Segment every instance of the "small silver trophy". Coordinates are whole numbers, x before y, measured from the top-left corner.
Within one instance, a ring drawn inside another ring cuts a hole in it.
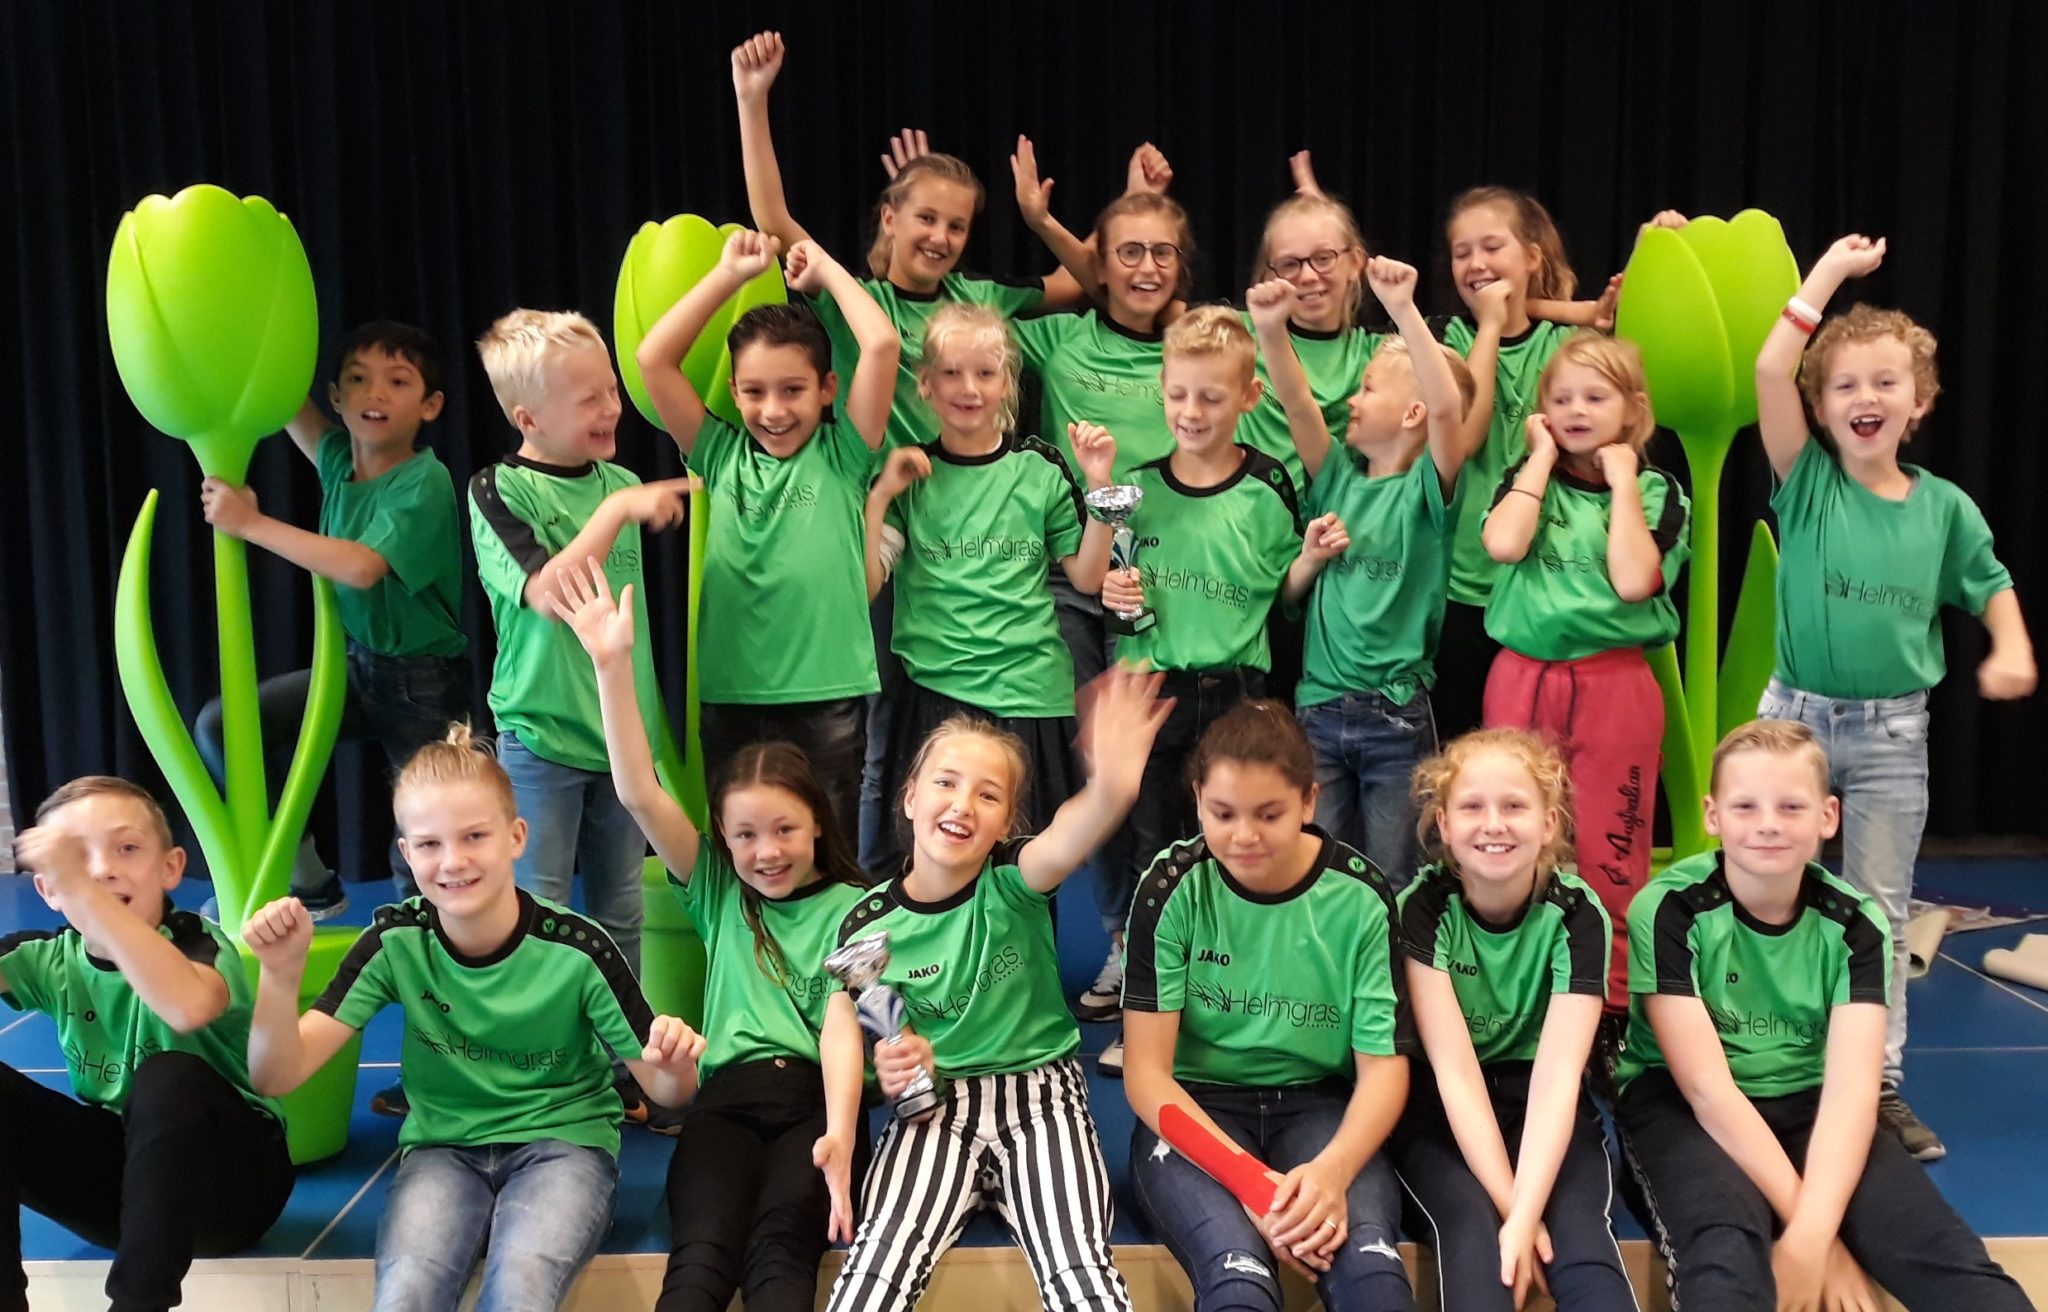
[[[1091,515],[1113,528],[1110,567],[1113,571],[1135,569],[1135,536],[1128,522],[1142,500],[1143,490],[1135,485],[1114,485],[1086,492],[1085,502]],[[1133,635],[1147,631],[1156,623],[1156,614],[1147,608],[1142,607],[1135,612],[1111,611],[1106,618],[1106,629],[1120,635]]]
[[[879,1045],[900,1041],[906,1004],[892,987],[877,982],[890,957],[886,930],[844,945],[831,952],[822,963],[826,972],[853,991],[860,1025]],[[916,1121],[930,1115],[945,1097],[930,1071],[920,1067],[894,1102],[894,1115],[898,1121]]]

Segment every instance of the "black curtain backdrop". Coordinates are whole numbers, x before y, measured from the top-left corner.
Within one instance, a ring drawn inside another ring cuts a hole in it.
[[[2033,3],[1408,4],[931,4],[534,3],[17,0],[0,5],[0,89],[6,123],[0,213],[14,256],[1,262],[0,405],[18,454],[0,485],[0,644],[9,781],[23,810],[68,776],[110,770],[160,784],[117,690],[110,617],[118,555],[146,489],[163,489],[156,545],[157,631],[174,691],[189,716],[216,688],[208,541],[189,452],[144,424],[117,382],[103,322],[106,256],[120,216],[142,196],[205,181],[269,198],[297,224],[320,292],[322,394],[341,332],[371,317],[418,321],[450,356],[447,412],[430,437],[460,484],[512,444],[469,342],[515,304],[582,309],[609,334],[615,274],[626,240],[641,222],[691,210],[721,221],[746,217],[727,52],[755,29],[779,27],[791,45],[773,114],[793,212],[851,266],[864,253],[886,134],[907,123],[974,165],[992,191],[967,264],[996,273],[1044,272],[1051,264],[1016,217],[1005,159],[1018,132],[1033,136],[1061,218],[1079,229],[1119,187],[1129,149],[1149,138],[1166,150],[1198,232],[1200,296],[1240,297],[1265,210],[1287,193],[1286,154],[1310,146],[1325,184],[1354,202],[1372,246],[1422,265],[1436,310],[1453,310],[1441,230],[1447,198],[1483,181],[1530,188],[1556,213],[1583,285],[1595,287],[1625,260],[1636,224],[1661,206],[1724,215],[1754,205],[1780,216],[1802,267],[1843,230],[1888,235],[1891,255],[1880,275],[1844,294],[1904,307],[1940,334],[1945,393],[1909,457],[1958,482],[1981,503],[2038,626],[2048,570],[2032,372],[2048,352],[2037,259],[2048,7]],[[2048,735],[2044,700],[1990,706],[1974,694],[1982,630],[1950,616],[1950,678],[1934,696],[1934,835],[2038,833],[2033,745]],[[304,661],[312,622],[304,576],[252,551],[262,669]],[[1766,510],[1769,475],[1752,436],[1743,437],[1725,478],[1725,592],[1731,605],[1751,522]],[[317,481],[286,441],[259,451],[251,475],[267,511],[312,525]],[[670,540],[648,566],[666,686],[680,690],[679,554]],[[646,476],[677,472],[674,448],[628,409],[619,458]],[[370,765],[358,753],[339,760],[340,807],[353,827]],[[490,623],[472,582],[465,611],[487,677]],[[1677,441],[1661,435],[1653,458],[1683,473]],[[377,845],[349,864],[375,868]]]

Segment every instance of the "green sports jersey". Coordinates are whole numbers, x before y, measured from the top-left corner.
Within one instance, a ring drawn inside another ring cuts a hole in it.
[[[1776,674],[1786,685],[1832,698],[1859,700],[1896,697],[1934,686],[1946,672],[1939,610],[1946,604],[1980,616],[1992,596],[2013,586],[2010,574],[1993,553],[1993,537],[1981,511],[1960,488],[1913,465],[1901,465],[1914,480],[1907,497],[1896,501],[1878,496],[1854,480],[1821,440],[1809,440],[1772,499],[1782,538],[1777,580]]]
[[[519,924],[505,944],[486,957],[465,957],[446,937],[436,909],[422,897],[380,907],[313,1008],[358,1031],[388,1004],[404,1009],[401,1073],[410,1108],[399,1135],[402,1150],[431,1145],[523,1144],[550,1138],[618,1154],[622,1110],[607,1049],[637,1059],[648,1038],[653,1016],[624,958],[597,922],[519,890]]]
[[[1470,909],[1458,875],[1440,863],[1424,867],[1400,897],[1403,943],[1407,956],[1450,977],[1479,1062],[1534,1061],[1551,996],[1570,993],[1604,998],[1612,940],[1611,923],[1598,898],[1574,874],[1559,869],[1517,917],[1506,924],[1489,922]]]
[[[1048,566],[1079,551],[1085,512],[1080,491],[1056,449],[1035,437],[1007,437],[997,449],[981,457],[950,454],[937,441],[925,447],[933,472],[901,493],[889,506],[887,521],[905,536],[905,548],[895,568],[896,614],[892,645],[908,676],[922,687],[1000,717],[1056,718],[1074,715],[1075,674],[1071,655],[1060,633],[1048,580]]]
[[[1784,926],[1762,923],[1734,900],[1723,866],[1724,853],[1715,850],[1675,863],[1635,895],[1628,916],[1630,1011],[1626,1045],[1615,1077],[1619,1089],[1649,1068],[1667,1066],[1647,1017],[1647,994],[1700,998],[1713,1019],[1735,1084],[1749,1097],[1772,1097],[1812,1089],[1823,1082],[1830,1012],[1843,1003],[1886,1004],[1893,956],[1884,917],[1872,900],[1814,862],[1805,867],[1796,918]]]
[[[373,651],[390,656],[461,656],[469,649],[460,621],[460,542],[455,495],[450,474],[432,450],[423,447],[406,460],[370,481],[355,481],[350,438],[338,428],[325,434],[318,444],[316,465],[323,495],[319,531],[324,536],[356,541],[380,554],[390,571],[367,590],[336,585],[336,604],[345,634],[354,642]]]
[[[1495,401],[1483,445],[1466,460],[1464,480],[1481,493],[1466,498],[1457,520],[1449,599],[1473,606],[1484,606],[1503,567],[1489,557],[1480,538],[1483,522],[1489,507],[1483,493],[1498,484],[1503,472],[1526,457],[1525,424],[1538,402],[1537,390],[1541,373],[1572,328],[1551,322],[1535,322],[1523,336],[1503,340],[1497,353]],[[1468,358],[1476,335],[1473,326],[1461,317],[1446,321],[1441,340]]]
[[[704,941],[707,959],[704,999],[707,1047],[699,1063],[700,1078],[707,1081],[720,1066],[786,1056],[817,1063],[827,1000],[833,986],[821,965],[837,942],[837,931],[846,914],[867,890],[821,879],[779,900],[758,899],[760,923],[782,953],[784,968],[779,983],[759,956],[744,910],[745,887],[728,859],[706,837],[688,883],[673,881],[677,895]]]
[[[933,292],[921,293],[903,289],[884,279],[861,279],[861,286],[889,318],[901,339],[901,350],[884,450],[936,441],[939,423],[927,402],[918,394],[917,381],[927,323],[938,308],[949,301],[989,306],[1007,318],[1036,311],[1044,303],[1043,279],[1006,280],[956,272],[947,274]],[[859,358],[859,345],[835,299],[829,295],[804,296],[825,327],[832,344],[832,357],[842,396],[851,385]]]
[[[1013,324],[1025,367],[1039,377],[1043,388],[1039,432],[1056,445],[1076,478],[1082,477],[1068,434],[1069,423],[1084,421],[1104,426],[1116,440],[1115,481],[1126,483],[1133,468],[1170,454],[1175,446],[1165,418],[1162,388],[1163,333],[1140,333],[1121,327],[1105,314],[1092,309],[1079,314],[1053,314]]]
[[[1450,566],[1452,533],[1465,484],[1462,478],[1447,505],[1434,460],[1424,450],[1405,474],[1369,478],[1366,459],[1341,443],[1330,450],[1318,476],[1310,483],[1304,519],[1335,512],[1347,528],[1351,543],[1344,554],[1323,566],[1308,600],[1302,679],[1297,690],[1297,704],[1306,707],[1332,701],[1354,691],[1376,691],[1397,704],[1408,704],[1420,690],[1433,686]]]
[[[829,412],[809,440],[788,458],[773,457],[748,433],[715,416],[706,416],[688,462],[705,483],[709,518],[702,574],[698,631],[699,699],[711,703],[790,704],[863,696],[879,691],[866,592],[864,503],[875,456],[850,423],[833,420]]]
[[[1290,324],[1290,337],[1333,442],[1342,447],[1349,424],[1349,402],[1360,388],[1363,371],[1387,335],[1358,327],[1326,331],[1306,329]],[[1281,461],[1298,489],[1308,483],[1283,406],[1275,392],[1263,351],[1256,364],[1263,391],[1254,409],[1240,419],[1236,439]],[[1248,312],[1242,316],[1246,327],[1257,335]]]
[[[1169,456],[1131,470],[1128,478],[1144,495],[1130,522],[1136,541],[1136,560],[1145,602],[1156,621],[1143,633],[1118,640],[1119,660],[1147,660],[1158,670],[1270,669],[1267,619],[1301,543],[1302,519],[1293,484],[1277,460],[1240,444],[1243,459],[1237,471],[1220,483],[1199,489],[1182,483],[1172,472]]]
[[[1181,1013],[1174,1069],[1179,1081],[1275,1088],[1355,1075],[1354,1053],[1378,1056],[1412,1053],[1415,1040],[1398,962],[1398,928],[1394,896],[1381,872],[1359,853],[1316,829],[1323,846],[1305,878],[1284,893],[1257,893],[1238,882],[1197,836],[1162,851],[1139,881],[1126,928],[1123,1006],[1133,1011]]]
[[[253,1092],[248,1072],[248,1042],[255,990],[234,942],[219,925],[173,907],[167,897],[157,932],[190,961],[216,969],[228,987],[228,1005],[219,1018],[191,1033],[180,1033],[149,1007],[114,963],[89,955],[82,934],[70,926],[54,931],[23,931],[0,937],[0,971],[7,989],[0,996],[13,1009],[45,1013],[55,1021],[73,1092],[81,1101],[119,1114],[125,1107],[138,1065],[161,1052],[182,1052],[198,1057],[230,1083],[250,1106],[282,1120],[278,1103]]]
[[[641,482],[634,474],[606,461],[564,468],[512,455],[476,474],[470,484],[472,538],[480,580],[490,608],[499,644],[488,701],[500,731],[512,730],[532,753],[554,763],[593,772],[609,773],[594,671],[589,657],[568,625],[525,604],[527,580],[573,540],[605,498],[615,491]],[[614,595],[632,583],[635,632],[648,636],[640,525],[629,522],[623,526],[602,565]],[[663,722],[650,642],[642,638],[632,655],[642,719],[649,727]]]
[[[1638,474],[1644,517],[1661,558],[1662,585],[1654,596],[1640,602],[1623,602],[1611,583],[1607,562],[1611,497],[1609,488],[1580,480],[1555,468],[1543,496],[1536,535],[1523,559],[1503,569],[1485,606],[1486,631],[1504,646],[1524,656],[1541,661],[1574,660],[1607,651],[1664,645],[1676,637],[1679,623],[1671,591],[1689,555],[1689,502],[1673,475],[1647,465]],[[1506,498],[1521,468],[1519,463],[1504,474],[1491,502],[1497,506]]]
[[[902,878],[866,894],[846,916],[837,935],[841,944],[887,932],[889,960],[879,979],[903,997],[906,1026],[932,1044],[939,1073],[952,1079],[1021,1072],[1072,1056],[1079,1048],[1080,1033],[1060,987],[1049,897],[1026,885],[1016,863],[1027,839],[999,842],[981,871],[968,885],[941,902],[918,902],[905,892]]]

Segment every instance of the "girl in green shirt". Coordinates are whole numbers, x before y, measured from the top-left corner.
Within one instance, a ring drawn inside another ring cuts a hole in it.
[[[844,829],[803,752],[782,741],[743,747],[725,766],[710,798],[710,842],[660,784],[635,701],[632,655],[635,639],[631,604],[615,604],[601,571],[587,582],[571,577],[560,613],[593,658],[615,788],[665,865],[706,946],[706,1049],[700,1065],[701,1088],[682,1122],[667,1177],[672,1245],[658,1310],[724,1307],[739,1288],[749,1309],[808,1309],[814,1306],[817,1264],[829,1240],[851,1238],[853,1188],[867,1157],[866,1119],[859,1114],[863,1043],[849,997],[832,988],[821,966],[843,917],[865,890]]]
[[[1565,760],[1539,737],[1517,729],[1487,729],[1464,735],[1415,771],[1423,840],[1435,858],[1400,898],[1406,977],[1428,1066],[1417,1080],[1395,1142],[1396,1164],[1432,1228],[1444,1306],[1486,1312],[1513,1312],[1534,1284],[1544,1284],[1563,1312],[1634,1312],[1636,1305],[1611,1229],[1611,1168],[1598,1114],[1583,1084],[1606,981],[1609,925],[1598,900],[1570,871],[1570,780]]]

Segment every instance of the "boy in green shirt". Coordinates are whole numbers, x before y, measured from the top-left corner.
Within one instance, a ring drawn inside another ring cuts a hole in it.
[[[552,610],[563,570],[585,570],[597,558],[615,592],[642,581],[642,526],[660,531],[683,523],[691,478],[645,483],[612,461],[621,402],[608,351],[594,326],[580,314],[521,310],[499,318],[477,344],[497,399],[522,441],[516,453],[476,474],[470,483],[472,542],[499,642],[488,703],[499,728],[498,751],[534,837],[516,861],[519,886],[566,904],[576,875],[585,880],[585,904],[637,975],[643,911],[641,877],[646,841],[612,788],[594,674],[578,640]],[[649,644],[640,644],[634,657],[643,723],[660,724],[662,712]],[[635,620],[647,632],[643,585],[634,587]]]
[[[174,1307],[193,1256],[229,1254],[255,1243],[278,1217],[292,1189],[293,1175],[277,1105],[252,1091],[245,1055],[253,992],[235,947],[218,926],[172,906],[168,894],[182,879],[185,861],[160,807],[142,788],[121,779],[90,775],[65,785],[39,807],[34,825],[16,838],[15,856],[46,902],[68,922],[62,931],[24,931],[0,937],[0,999],[17,1010],[46,1012],[57,1024],[75,1100],[0,1063],[0,1312],[27,1312],[18,1207],[27,1205],[115,1254],[105,1291],[116,1312]]]
[[[444,404],[441,356],[433,340],[410,325],[381,321],[355,328],[341,343],[339,375],[327,394],[342,423],[337,428],[309,398],[286,429],[294,444],[318,470],[322,499],[317,533],[262,513],[254,490],[206,478],[201,491],[205,517],[218,531],[259,546],[333,582],[347,644],[348,676],[340,738],[377,740],[393,772],[419,747],[471,713],[468,641],[460,620],[460,546],[452,479],[431,448],[418,446],[421,429],[440,415]],[[269,784],[273,794],[282,787],[305,703],[311,670],[302,669],[264,681],[258,694]],[[348,904],[340,879],[323,866],[308,835],[293,869],[292,890],[318,920],[337,914]],[[225,777],[220,702],[216,697],[200,713],[194,738],[217,783]],[[388,862],[401,892],[410,887],[410,873],[393,843]]]
[[[1838,241],[1820,258],[1762,347],[1756,364],[1761,435],[1779,485],[1773,499],[1783,541],[1777,588],[1777,667],[1758,714],[1803,722],[1821,738],[1841,793],[1845,877],[1876,900],[1888,920],[1894,943],[1880,1118],[1920,1161],[1940,1158],[1946,1148],[1898,1094],[1907,1021],[1905,924],[1916,858],[1928,808],[1928,692],[1945,674],[1939,611],[1950,604],[1982,618],[1993,644],[1978,676],[1981,695],[1998,701],[2028,696],[2038,683],[2033,651],[2009,573],[1996,556],[1984,515],[1960,488],[1898,458],[1939,393],[1934,337],[1902,313],[1859,305],[1815,333],[1820,311],[1844,280],[1876,270],[1885,242],[1853,234]],[[1829,437],[1824,443],[1809,433],[1807,406]]]
[[[1714,753],[1705,824],[1724,846],[1671,866],[1636,897],[1629,913],[1631,1007],[1627,1042],[1617,1073],[1616,1123],[1686,1312],[1871,1303],[1866,1270],[1907,1307],[1990,1311],[2032,1307],[1892,1135],[1880,1129],[1877,1115],[1891,953],[1886,926],[1875,902],[1816,863],[1821,843],[1838,828],[1839,802],[1829,791],[1828,762],[1813,733],[1796,722],[1763,719],[1730,731]]]

